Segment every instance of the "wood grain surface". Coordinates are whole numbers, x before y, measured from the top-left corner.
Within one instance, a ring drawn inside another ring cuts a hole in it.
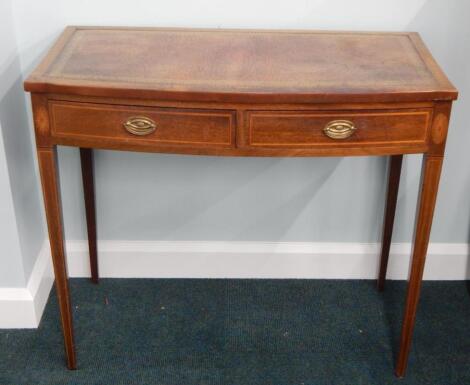
[[[26,82],[26,90],[33,92],[53,92],[103,96],[192,100],[288,102],[339,102],[347,97],[349,101],[382,101],[452,99],[456,97],[456,91],[434,61],[416,33],[385,33],[243,30],[145,29],[70,27],[64,33],[42,64]]]

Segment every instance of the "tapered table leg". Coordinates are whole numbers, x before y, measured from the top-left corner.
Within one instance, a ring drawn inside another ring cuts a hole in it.
[[[99,275],[98,271],[97,248],[96,222],[95,201],[93,162],[93,154],[92,149],[80,148],[80,153],[82,176],[84,195],[86,215],[87,228],[89,251],[91,274],[91,281],[98,284]]]
[[[423,159],[423,168],[421,178],[420,196],[418,205],[414,244],[405,307],[401,336],[399,353],[397,359],[395,372],[398,377],[403,377],[406,371],[410,349],[412,341],[412,336],[416,315],[428,245],[441,170],[443,160],[443,156],[433,156],[425,155]]]
[[[394,155],[390,157],[389,172],[387,197],[384,218],[384,222],[381,253],[379,277],[378,276],[377,286],[379,291],[383,291],[385,282],[389,257],[393,228],[395,216],[399,186],[403,155]]]
[[[67,363],[68,369],[75,369],[76,367],[71,307],[69,292],[67,271],[65,258],[63,230],[57,164],[57,155],[55,146],[54,147],[38,148],[38,160],[41,178],[49,236],[50,244],[55,276],[55,282],[60,311],[64,340]]]

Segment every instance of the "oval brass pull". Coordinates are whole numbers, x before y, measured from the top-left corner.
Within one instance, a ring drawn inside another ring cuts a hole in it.
[[[152,119],[142,116],[134,116],[136,117],[131,117],[125,122],[123,124],[125,128],[128,132],[132,134],[141,136],[150,134],[155,131],[156,127],[156,123]]]
[[[349,137],[353,134],[356,129],[353,122],[346,120],[336,120],[328,123],[323,130],[325,134],[329,137],[333,139],[345,139]]]

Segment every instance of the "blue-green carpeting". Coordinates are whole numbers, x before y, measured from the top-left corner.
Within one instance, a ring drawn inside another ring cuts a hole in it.
[[[399,334],[405,290],[405,282],[388,282],[385,293],[377,293],[373,281],[289,280],[135,280],[103,279],[97,287],[83,279],[72,279],[71,283],[79,369],[71,372],[65,368],[63,347],[55,293],[51,297],[38,330],[0,330],[0,385],[53,385],[57,384],[142,385],[312,385],[409,384],[470,385],[470,303],[469,284],[465,282],[424,282],[407,377],[401,381],[393,376],[393,367]]]

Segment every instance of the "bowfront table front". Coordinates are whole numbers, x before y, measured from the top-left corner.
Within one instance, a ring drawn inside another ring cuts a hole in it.
[[[92,277],[93,282],[98,280],[92,148],[199,155],[295,157],[302,156],[355,156],[378,155],[390,157],[389,177],[378,288],[383,290],[389,253],[403,154],[424,153],[413,251],[396,372],[397,376],[404,376],[408,359],[445,146],[452,101],[457,98],[457,93],[416,33],[368,33],[301,31],[169,29],[68,27],[42,62],[25,82],[25,89],[32,94],[37,149],[68,367],[76,368],[71,309],[64,249],[64,238],[58,179],[56,145],[80,147]]]

